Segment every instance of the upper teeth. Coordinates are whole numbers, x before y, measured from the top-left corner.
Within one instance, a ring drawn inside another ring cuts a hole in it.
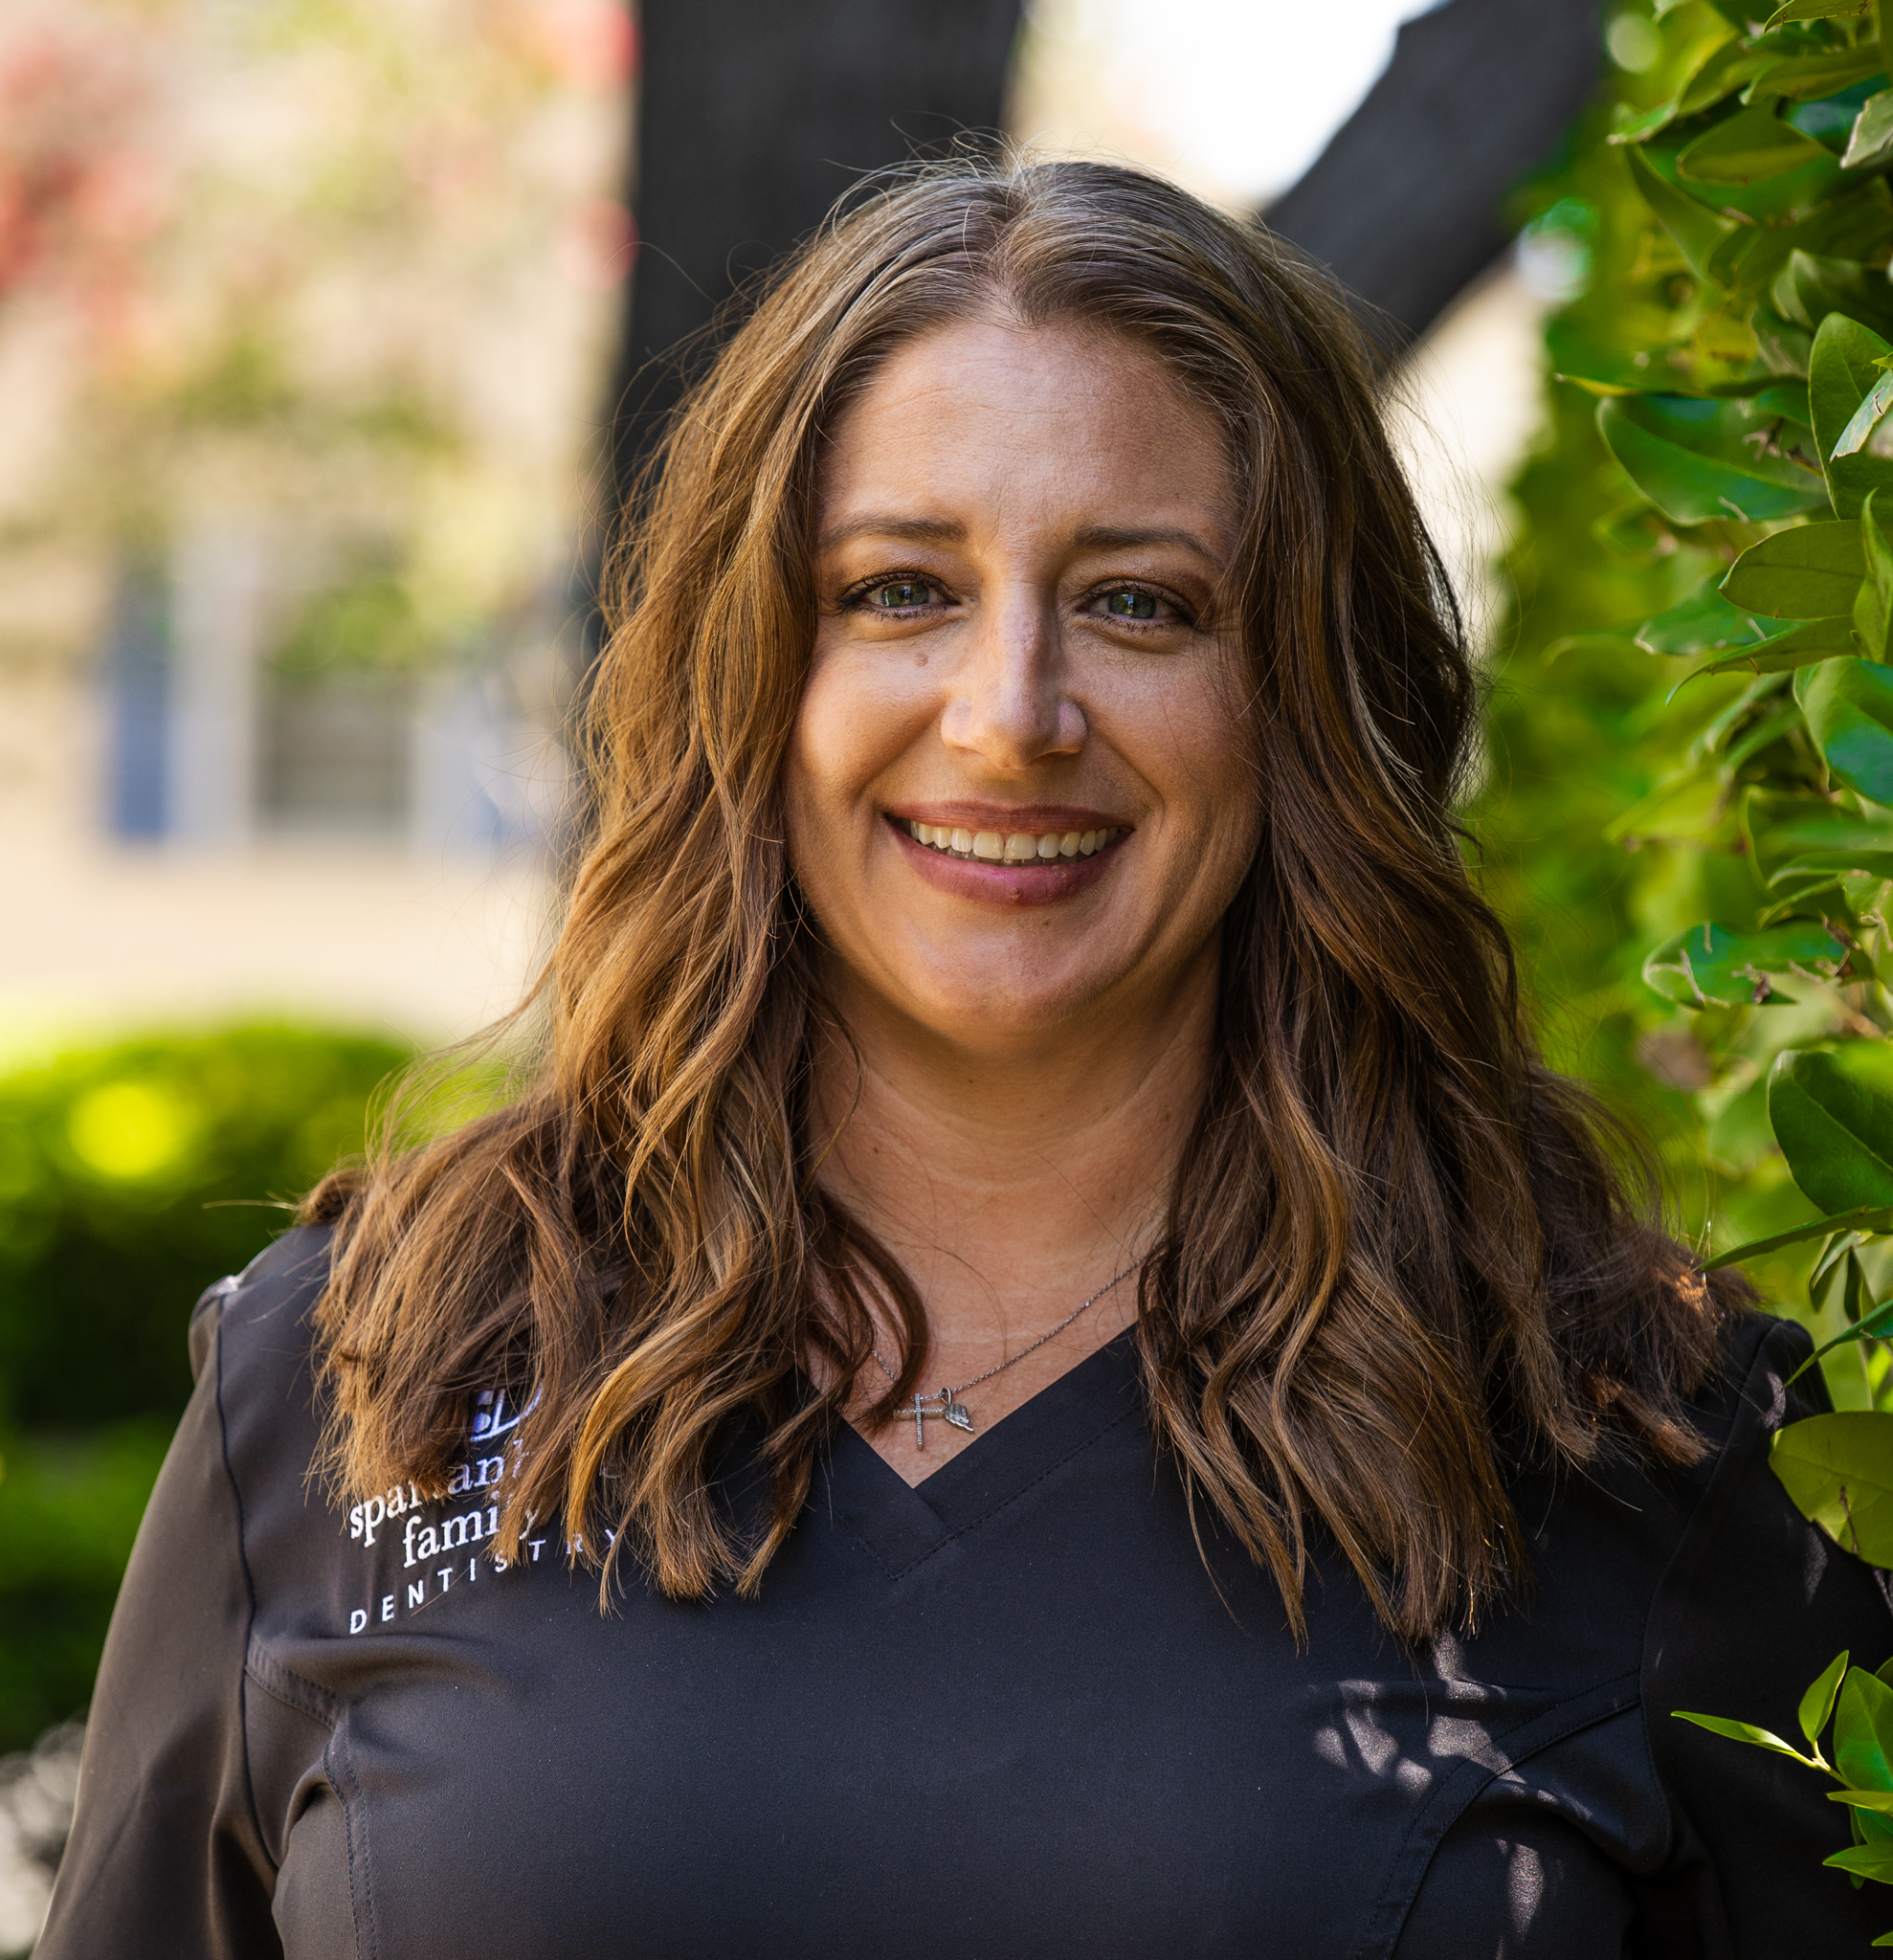
[[[905,829],[921,844],[955,857],[996,862],[1024,863],[1049,859],[1088,857],[1125,834],[1122,828],[1038,833],[1012,833],[933,825],[907,819]]]

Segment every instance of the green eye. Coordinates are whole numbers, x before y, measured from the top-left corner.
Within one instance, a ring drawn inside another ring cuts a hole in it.
[[[1110,592],[1106,598],[1106,612],[1112,616],[1140,620],[1153,619],[1157,612],[1158,602],[1154,596],[1147,592],[1126,589]]]
[[[880,610],[904,610],[924,606],[929,602],[934,590],[924,583],[902,581],[888,584],[875,590],[872,595],[874,605]]]

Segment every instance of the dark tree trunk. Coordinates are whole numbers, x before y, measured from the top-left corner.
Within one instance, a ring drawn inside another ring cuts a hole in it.
[[[860,174],[948,147],[961,134],[995,132],[1020,14],[1019,0],[644,0],[642,78],[633,201],[641,241],[632,284],[628,323],[612,389],[612,489],[618,503],[679,390],[679,345],[700,334],[736,285],[807,235]]]
[[[1370,323],[1390,348],[1422,332],[1509,242],[1502,206],[1508,190],[1551,154],[1597,78],[1601,45],[1598,0],[1450,0],[1450,4],[1403,25],[1389,70],[1303,178],[1266,211],[1266,224],[1323,261],[1379,321]]]

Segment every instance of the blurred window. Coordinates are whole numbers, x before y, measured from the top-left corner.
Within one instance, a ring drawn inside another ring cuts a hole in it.
[[[401,678],[353,672],[297,674],[267,668],[260,692],[256,787],[258,829],[273,834],[385,838],[405,834],[411,819],[412,691]]]

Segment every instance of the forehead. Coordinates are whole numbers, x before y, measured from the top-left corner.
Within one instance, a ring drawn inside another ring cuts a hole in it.
[[[896,350],[839,419],[826,447],[817,484],[822,531],[846,522],[858,505],[882,506],[891,493],[908,503],[952,507],[957,516],[1046,515],[1082,505],[1087,522],[1148,522],[1161,511],[1227,535],[1236,523],[1236,497],[1221,430],[1213,415],[1180,390],[1156,353],[1123,335],[1069,324],[1028,326],[1003,320],[969,320],[937,328]]]

